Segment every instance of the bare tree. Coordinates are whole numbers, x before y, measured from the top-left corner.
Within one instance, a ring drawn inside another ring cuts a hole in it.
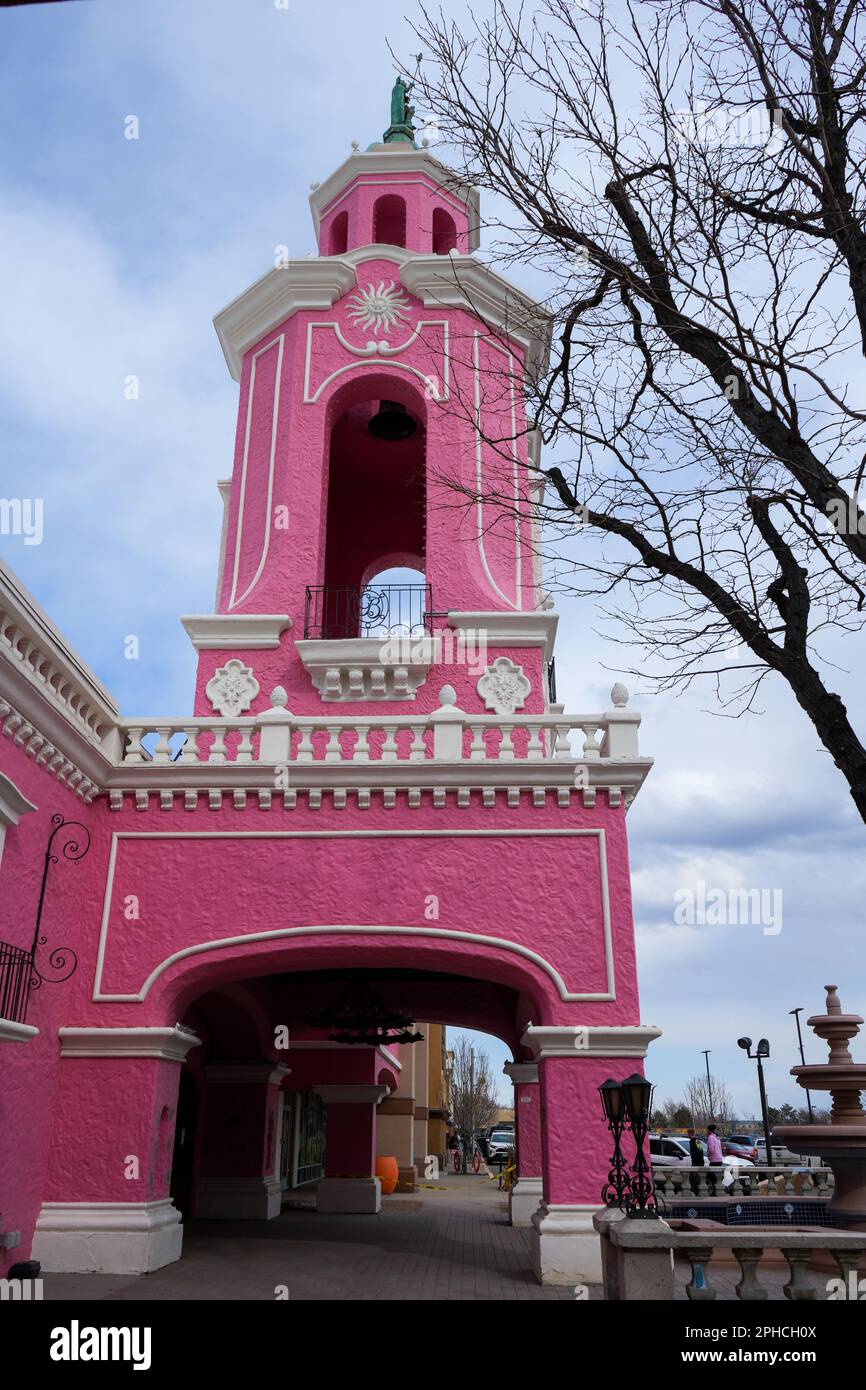
[[[540,277],[554,317],[551,370],[533,384],[526,432],[539,431],[553,462],[526,464],[526,491],[537,480],[544,552],[555,588],[602,597],[618,639],[641,649],[639,674],[665,690],[710,676],[726,713],[756,708],[758,690],[771,672],[783,678],[844,777],[859,814],[866,820],[866,750],[833,686],[835,660],[866,619],[866,516],[856,500],[866,458],[862,356],[866,348],[866,230],[864,184],[864,8],[855,0],[793,0],[781,7],[766,0],[622,0],[609,7],[601,0],[492,0],[466,27],[424,9],[416,31],[424,50],[415,89],[444,136],[443,154],[463,177],[495,194],[491,258]],[[507,510],[514,501],[493,493],[481,500]],[[476,501],[471,484],[455,479],[455,489]],[[509,452],[511,439],[490,442]]]
[[[475,1137],[479,1130],[492,1126],[497,1118],[499,1104],[497,1090],[488,1054],[478,1049],[463,1036],[458,1036],[453,1052],[454,1056],[451,1084],[451,1112],[463,1142],[463,1170],[466,1171],[467,1158],[471,1155]]]
[[[695,1128],[705,1129],[708,1124],[713,1123],[722,1126],[729,1125],[733,1117],[733,1108],[730,1093],[725,1084],[712,1077],[709,1085],[706,1075],[698,1074],[687,1083],[685,1094],[685,1104],[691,1112]]]

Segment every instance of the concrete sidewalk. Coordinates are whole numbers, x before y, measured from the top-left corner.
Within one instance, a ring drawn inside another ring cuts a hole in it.
[[[507,1225],[507,1199],[494,1182],[475,1176],[445,1176],[413,1193],[385,1198],[379,1216],[318,1215],[313,1209],[314,1191],[310,1188],[290,1195],[292,1204],[271,1222],[192,1222],[185,1232],[183,1259],[148,1276],[44,1275],[45,1300],[275,1300],[277,1287],[285,1286],[291,1300],[575,1300],[573,1288],[541,1288],[531,1270],[529,1230]]]

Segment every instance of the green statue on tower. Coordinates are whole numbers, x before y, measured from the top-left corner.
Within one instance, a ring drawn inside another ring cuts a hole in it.
[[[408,103],[412,85],[398,75],[393,88],[391,96],[391,124],[384,134],[384,143],[405,142],[415,146],[414,136],[415,130],[412,120],[416,109]]]

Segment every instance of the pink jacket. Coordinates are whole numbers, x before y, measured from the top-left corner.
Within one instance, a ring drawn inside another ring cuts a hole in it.
[[[708,1158],[710,1163],[721,1163],[723,1159],[721,1142],[717,1134],[708,1132],[707,1139]]]

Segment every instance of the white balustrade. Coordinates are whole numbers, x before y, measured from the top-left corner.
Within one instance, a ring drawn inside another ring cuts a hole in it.
[[[441,706],[428,714],[402,715],[295,715],[286,708],[286,692],[279,686],[272,693],[270,710],[236,719],[220,717],[121,720],[122,765],[221,764],[261,762],[269,764],[353,763],[442,761],[451,763],[483,761],[553,763],[636,758],[639,717],[620,707],[606,714],[565,714],[558,708],[543,714],[468,714],[457,706],[453,688],[445,686],[440,693]]]

